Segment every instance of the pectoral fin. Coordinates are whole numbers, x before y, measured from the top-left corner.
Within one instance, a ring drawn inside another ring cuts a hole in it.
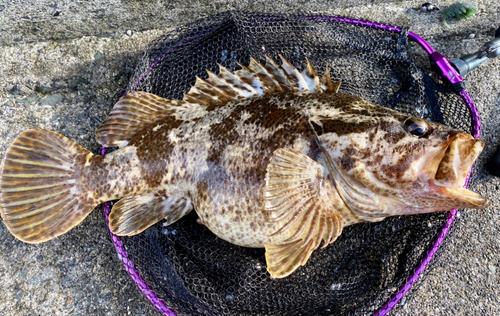
[[[112,232],[117,235],[122,236],[132,236],[138,234],[163,219],[166,219],[166,225],[172,224],[188,213],[193,209],[191,202],[183,198],[169,198],[152,194],[150,195],[144,195],[129,197],[122,199],[114,205],[109,216],[109,224]]]
[[[322,240],[325,247],[331,243],[341,234],[343,226],[341,214],[334,207],[325,186],[326,177],[323,166],[298,151],[282,148],[275,151],[267,168],[266,183],[263,190],[264,202],[264,209],[271,221],[280,223],[280,228],[271,236],[283,236],[282,242],[265,245],[268,271],[273,278],[282,278],[288,276],[300,266],[305,264],[314,250],[318,248]]]

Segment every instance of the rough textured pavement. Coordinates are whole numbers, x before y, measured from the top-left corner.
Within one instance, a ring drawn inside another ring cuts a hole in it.
[[[500,3],[495,0],[475,0],[480,12],[474,18],[463,22],[450,21],[451,29],[444,29],[438,21],[439,12],[423,13],[418,10],[423,1],[351,0],[330,2],[325,0],[301,1],[268,1],[250,0],[234,2],[197,0],[111,1],[0,0],[0,158],[4,155],[6,148],[21,131],[31,128],[44,128],[59,132],[97,153],[98,147],[93,133],[110,109],[113,96],[122,91],[145,45],[171,28],[232,8],[280,12],[295,12],[301,10],[326,14],[348,16],[404,26],[428,40],[436,49],[451,59],[473,52],[489,41],[500,24]],[[40,245],[30,245],[17,241],[0,223],[0,315],[155,315],[159,314],[145,298],[122,268],[110,241],[102,213],[96,210],[80,225],[62,237]],[[500,315],[500,309],[500,234],[500,179],[492,177],[482,167],[500,142],[500,58],[489,62],[467,76],[469,89],[480,111],[486,147],[480,159],[474,190],[490,198],[493,203],[488,209],[480,211],[463,210],[435,263],[425,277],[394,311],[393,315]],[[446,0],[436,3],[444,9],[453,1]],[[414,53],[422,54],[417,47]],[[424,67],[426,59],[420,58]]]

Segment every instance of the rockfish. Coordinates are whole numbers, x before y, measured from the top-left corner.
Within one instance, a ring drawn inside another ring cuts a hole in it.
[[[208,79],[199,79],[182,100],[168,100],[146,92],[132,92],[121,98],[96,133],[97,141],[105,147],[120,147],[105,156],[95,155],[62,135],[46,130],[28,130],[21,133],[7,150],[1,169],[0,192],[1,214],[7,227],[16,238],[29,243],[39,243],[63,234],[78,224],[100,203],[118,199],[109,216],[111,231],[118,235],[134,236],[163,219],[168,226],[194,209],[202,223],[217,236],[233,244],[248,247],[265,247],[268,272],[275,278],[285,277],[306,263],[312,252],[320,246],[326,247],[340,235],[344,227],[361,222],[378,222],[389,216],[417,214],[449,210],[456,208],[485,208],[489,203],[486,198],[463,188],[468,173],[484,146],[484,142],[464,132],[376,105],[362,98],[338,92],[339,83],[332,83],[327,69],[321,79],[309,61],[304,71],[300,72],[282,57],[282,66],[267,57],[265,66],[253,59],[247,67],[239,64],[242,69],[232,72],[221,66],[218,75],[208,71]]]

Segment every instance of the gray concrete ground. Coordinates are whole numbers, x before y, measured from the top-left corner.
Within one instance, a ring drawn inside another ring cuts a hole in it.
[[[60,132],[95,152],[99,149],[93,135],[95,130],[112,106],[111,98],[124,87],[141,52],[147,43],[171,28],[234,7],[254,10],[294,12],[300,10],[362,18],[402,26],[409,25],[411,30],[427,40],[438,50],[452,59],[479,49],[483,43],[491,39],[495,29],[500,26],[500,4],[495,0],[475,0],[480,12],[472,19],[452,24],[450,29],[444,29],[438,22],[439,12],[423,13],[416,9],[425,1],[351,0],[330,2],[322,0],[288,2],[251,0],[235,2],[198,0],[111,1],[0,0],[0,157],[4,155],[6,148],[21,131],[31,128],[44,128]],[[93,212],[83,223],[62,237],[40,245],[27,245],[13,238],[2,223],[0,229],[0,315],[159,315],[123,270],[110,241],[102,212]],[[488,209],[480,211],[462,210],[450,238],[441,251],[440,260],[395,311],[393,315],[500,315],[500,274],[500,204],[499,193],[500,179],[490,176],[482,167],[500,141],[500,58],[482,66],[467,77],[471,93],[478,106],[483,123],[483,136],[487,145],[478,163],[477,184],[472,188],[491,199],[493,203]],[[444,8],[452,4],[450,0],[435,3]]]

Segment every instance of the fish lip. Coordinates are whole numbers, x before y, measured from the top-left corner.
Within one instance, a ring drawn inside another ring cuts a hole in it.
[[[485,145],[484,141],[469,134],[463,132],[459,132],[447,141],[440,152],[430,159],[440,158],[438,164],[434,161],[430,162],[433,165],[428,182],[433,189],[442,195],[459,202],[456,208],[468,208],[483,209],[489,206],[490,202],[487,198],[465,188],[471,170],[473,165],[477,160]]]
[[[484,141],[469,134],[463,132],[459,132],[452,137],[444,144],[442,149],[438,153],[427,160],[426,165],[428,166],[427,179],[437,186],[459,189],[465,186],[467,179],[474,164],[477,160],[485,145]]]

